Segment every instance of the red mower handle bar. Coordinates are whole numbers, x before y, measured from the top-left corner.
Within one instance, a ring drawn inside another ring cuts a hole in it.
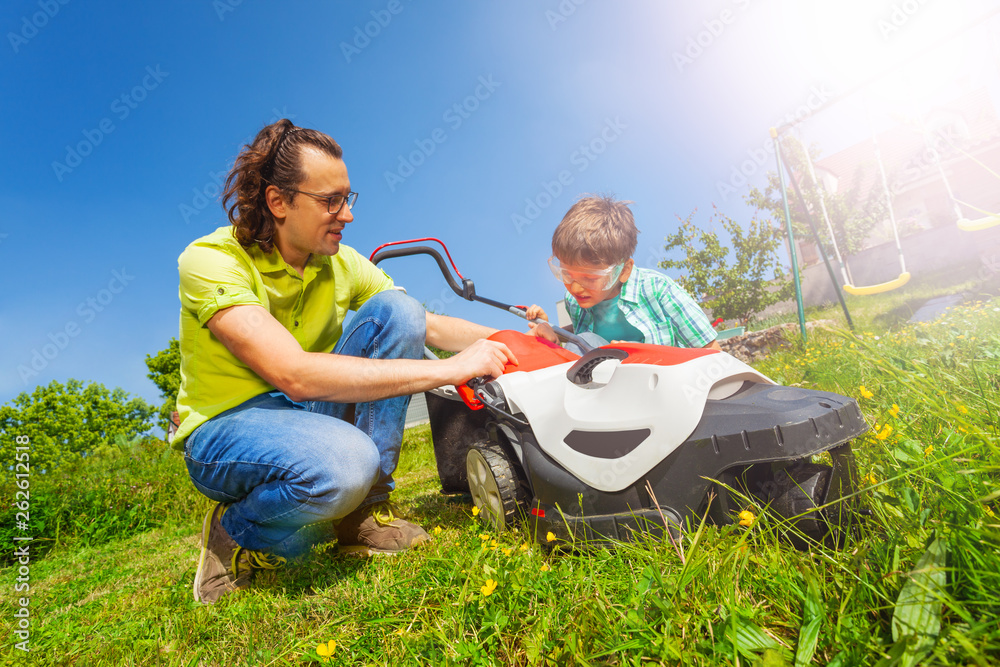
[[[425,254],[434,258],[450,288],[459,296],[469,301],[477,301],[498,308],[527,319],[523,308],[507,304],[477,295],[473,281],[463,277],[460,285],[452,274],[441,254],[434,248],[428,246],[418,245],[419,246],[394,247],[383,250],[377,249],[370,259],[373,264],[377,265],[385,259],[421,254]],[[552,327],[557,336],[567,341],[575,343],[581,347],[585,352],[594,348],[578,336],[560,327]]]

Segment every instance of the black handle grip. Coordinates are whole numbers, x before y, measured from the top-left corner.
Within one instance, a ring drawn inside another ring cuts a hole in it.
[[[622,360],[628,357],[628,353],[623,350],[612,348],[597,348],[589,351],[585,354],[572,366],[567,370],[567,379],[577,385],[585,385],[592,381],[592,372],[594,368],[604,361],[613,359]]]

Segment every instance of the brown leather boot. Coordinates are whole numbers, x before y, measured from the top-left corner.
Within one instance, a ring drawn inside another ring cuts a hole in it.
[[[340,551],[351,555],[368,556],[375,554],[395,554],[429,541],[431,536],[421,527],[402,518],[399,510],[387,500],[357,509],[339,521],[336,527]]]
[[[193,588],[195,600],[207,604],[213,604],[222,596],[249,587],[255,569],[274,569],[285,565],[285,558],[262,552],[248,550],[238,545],[221,525],[221,519],[228,506],[220,503],[209,511],[204,519],[200,554]]]

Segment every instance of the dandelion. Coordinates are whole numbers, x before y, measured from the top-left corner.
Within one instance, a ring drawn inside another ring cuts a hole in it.
[[[756,517],[752,512],[745,510],[739,513],[739,519],[740,517],[739,525],[747,527],[751,526],[754,522]]]
[[[876,436],[877,440],[883,441],[887,439],[893,431],[893,427],[887,424],[881,430]]]
[[[549,565],[547,563],[543,563],[540,568],[540,571],[545,572],[549,571],[551,569]]]
[[[557,538],[553,532],[549,531],[546,536],[546,541],[549,542],[555,541]]]
[[[329,658],[333,656],[336,648],[336,643],[334,640],[330,640],[326,643],[322,643],[317,646],[316,651],[318,655],[322,657]]]
[[[863,385],[859,385],[859,392],[862,397],[866,399],[871,399],[875,395],[870,391]]]
[[[898,417],[899,413],[900,413],[900,409],[898,405],[894,403],[891,408],[890,407],[889,413],[893,418]]]
[[[473,506],[472,510],[472,514],[474,517],[479,515],[481,509],[477,506]]]
[[[438,535],[442,532],[442,528],[440,526],[436,526],[433,530],[434,535]]]
[[[925,448],[924,453],[925,457],[930,455],[933,451],[934,449],[933,444],[932,444]]]
[[[497,588],[498,582],[493,579],[487,579],[485,583],[481,588],[482,595],[486,597],[490,596],[495,590]]]

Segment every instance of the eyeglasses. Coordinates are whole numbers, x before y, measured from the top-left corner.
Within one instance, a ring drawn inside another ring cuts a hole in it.
[[[349,210],[352,209],[357,200],[358,196],[357,192],[350,192],[346,195],[339,194],[330,196],[317,194],[288,188],[281,188],[294,192],[311,196],[315,198],[327,201],[328,209],[328,213],[332,215],[338,214],[341,210],[345,202]]]
[[[611,288],[621,275],[625,262],[603,269],[597,269],[562,265],[557,257],[553,256],[548,259],[548,264],[554,276],[566,285],[576,283],[588,290],[605,291]]]

